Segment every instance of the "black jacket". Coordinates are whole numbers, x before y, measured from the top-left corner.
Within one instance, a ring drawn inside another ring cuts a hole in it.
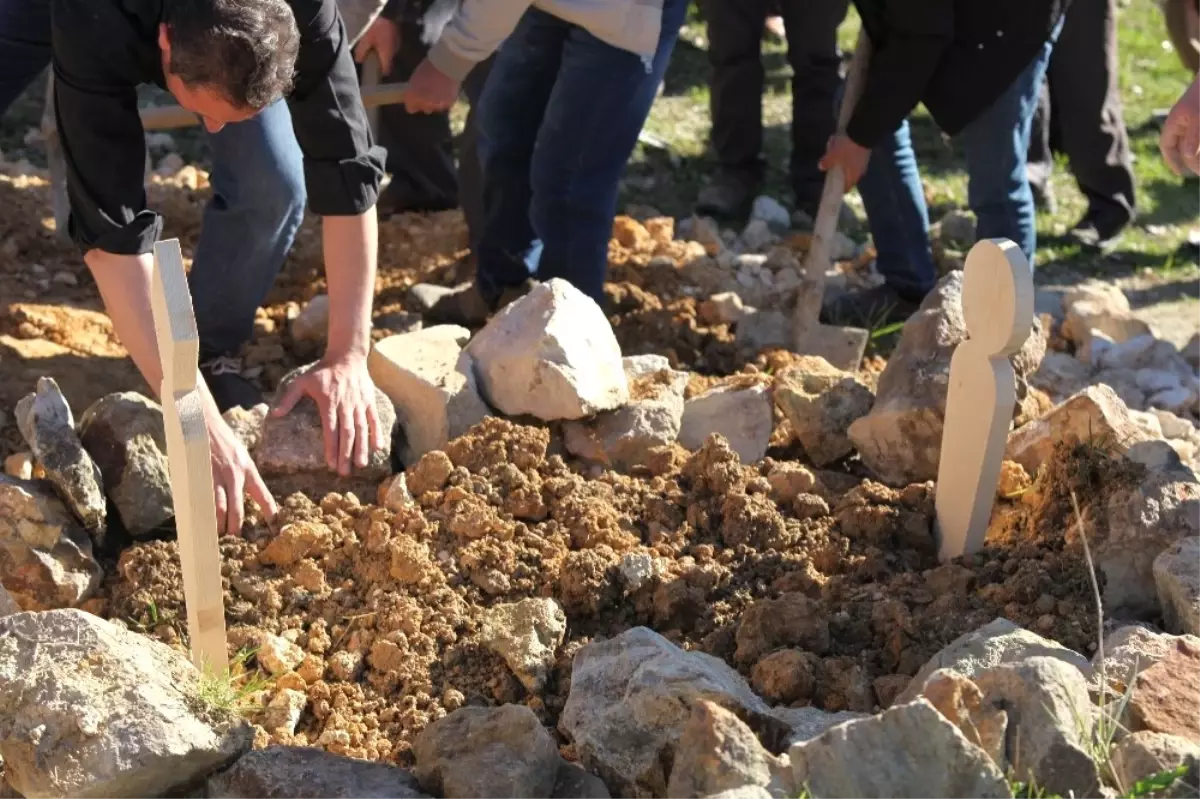
[[[144,181],[145,142],[137,105],[137,85],[149,82],[165,88],[158,34],[164,0],[52,0],[52,34],[56,116],[67,165],[71,237],[84,250],[97,249],[116,254],[148,253],[161,234],[162,218],[147,208]],[[295,134],[302,151],[308,200],[313,213],[324,216],[360,214],[375,205],[384,171],[385,151],[374,144],[361,100],[354,64],[347,46],[347,36],[334,0],[290,0],[301,36],[295,88],[288,100]]]
[[[854,0],[873,49],[863,92],[846,131],[850,139],[863,146],[872,147],[896,129],[918,104],[923,102],[941,129],[951,135],[957,134],[996,100],[1031,62],[1046,42],[1070,0]]]

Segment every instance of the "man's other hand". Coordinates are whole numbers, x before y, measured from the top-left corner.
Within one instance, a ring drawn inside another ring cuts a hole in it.
[[[327,466],[342,476],[350,476],[352,466],[365,469],[370,455],[384,447],[384,434],[376,405],[375,387],[368,373],[365,356],[356,355],[334,357],[328,356],[310,370],[292,381],[278,405],[272,412],[277,416],[287,415],[303,397],[308,396],[316,403],[322,422]]]
[[[245,447],[223,419],[215,404],[205,391],[204,412],[210,447],[218,530],[228,535],[240,535],[245,517],[244,502],[247,493],[253,498],[268,519],[273,519],[279,510],[276,503]]]
[[[848,191],[855,186],[866,170],[871,150],[863,147],[844,135],[836,135],[830,138],[826,152],[819,163],[819,169],[827,172],[838,166],[842,166],[845,182],[845,190]]]
[[[363,63],[370,52],[375,51],[379,57],[382,75],[387,75],[391,73],[393,60],[401,45],[399,28],[394,21],[379,16],[357,42],[354,49],[354,57],[357,63]]]
[[[413,73],[403,97],[405,108],[411,113],[434,113],[449,110],[457,100],[461,83],[445,75],[440,71],[426,58],[421,62]]]
[[[1182,174],[1185,168],[1196,174],[1200,174],[1200,77],[1197,77],[1171,110],[1164,124],[1160,135],[1159,146],[1165,161],[1176,175]]]

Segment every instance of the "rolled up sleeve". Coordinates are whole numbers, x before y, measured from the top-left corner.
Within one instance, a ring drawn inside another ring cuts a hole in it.
[[[135,87],[108,70],[103,60],[82,44],[71,29],[55,24],[52,30],[55,115],[67,173],[67,188],[70,206],[69,235],[83,252],[95,249],[119,255],[138,255],[151,252],[162,231],[162,217],[147,208],[144,174],[146,152]],[[70,4],[62,1],[56,8],[57,18],[69,17],[58,8]]]
[[[374,143],[363,104],[344,26],[332,0],[293,3],[301,38],[295,89],[288,99],[297,140],[303,153],[307,194],[311,212],[321,216],[347,216],[361,214],[375,205],[384,173],[386,151]]]

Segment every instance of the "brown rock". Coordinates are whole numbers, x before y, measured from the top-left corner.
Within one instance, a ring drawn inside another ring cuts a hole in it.
[[[751,673],[751,683],[756,692],[772,701],[786,703],[811,699],[816,685],[816,676],[820,667],[820,658],[810,653],[792,649],[788,649],[773,653],[758,661],[754,666]]]
[[[1127,793],[1137,781],[1173,770],[1185,764],[1190,765],[1189,772],[1164,795],[1172,797],[1193,797],[1200,794],[1200,771],[1197,766],[1200,761],[1200,745],[1180,737],[1157,732],[1139,731],[1126,736],[1113,746],[1110,756],[1112,771],[1119,787]]]
[[[454,467],[446,453],[439,450],[435,450],[424,455],[407,472],[409,489],[413,496],[419,500],[422,495],[431,491],[440,491],[445,485]]]
[[[800,593],[788,593],[775,600],[761,600],[750,606],[743,616],[736,635],[737,646],[736,658],[739,663],[748,664],[754,662],[767,653],[781,646],[797,646],[818,655],[826,654],[830,645],[829,619],[817,603]]]
[[[1176,648],[1161,661],[1143,671],[1135,678],[1132,697],[1129,702],[1129,714],[1134,729],[1177,735],[1200,745],[1200,715],[1196,712],[1200,704],[1200,647],[1184,638],[1177,641]]]
[[[774,395],[777,404],[791,423],[793,430],[812,462],[818,466],[828,465],[852,453],[854,446],[847,433],[849,426],[869,413],[875,398],[870,389],[853,374],[836,369],[822,358],[815,356],[805,356],[800,359],[799,365],[779,375],[776,381]]]
[[[968,740],[983,749],[1003,771],[1007,766],[1005,740],[1008,724],[1008,716],[1002,706],[985,701],[982,692],[971,680],[949,669],[943,669],[934,672],[925,683],[921,693],[944,717],[960,729]]]
[[[1007,499],[1015,499],[1025,492],[1032,484],[1031,478],[1022,465],[1014,461],[1007,460],[1002,462],[997,491],[999,497]]]
[[[260,562],[270,565],[285,566],[292,564],[305,557],[316,556],[329,552],[332,548],[332,533],[326,525],[309,522],[298,522],[284,526],[259,555]]]
[[[754,786],[764,787],[770,783],[773,770],[781,772],[784,767],[781,761],[765,750],[752,730],[732,713],[719,705],[705,700],[698,700],[692,706],[690,719],[684,727],[677,747],[666,795],[675,798],[705,797],[727,791]]]

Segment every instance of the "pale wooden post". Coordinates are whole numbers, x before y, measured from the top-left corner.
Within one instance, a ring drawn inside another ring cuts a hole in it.
[[[163,376],[161,391],[171,484],[186,605],[192,661],[198,669],[222,673],[228,670],[226,635],[210,448],[197,384],[199,340],[179,242],[175,239],[155,243],[152,297],[152,309]]]
[[[951,361],[947,401],[936,488],[935,510],[941,561],[973,553],[982,548],[995,497],[1007,439],[1017,397],[1016,376],[1010,357],[1019,351],[1030,334],[1034,315],[1034,289],[1030,265],[1017,245],[1006,239],[992,239],[977,242],[968,253],[964,269],[962,308],[968,338],[957,346]]]

